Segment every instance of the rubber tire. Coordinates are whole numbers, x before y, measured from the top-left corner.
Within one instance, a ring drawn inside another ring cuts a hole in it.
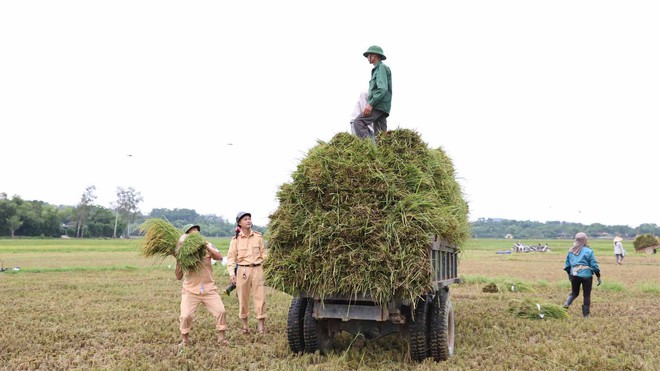
[[[428,305],[427,300],[420,299],[417,304],[417,306],[414,311],[414,318],[411,323],[409,331],[410,351],[411,359],[416,362],[421,362],[428,356],[427,335],[427,319]]]
[[[304,348],[303,321],[308,298],[294,297],[290,305],[287,322],[287,336],[289,347],[293,353],[298,353],[303,352]]]
[[[313,299],[309,299],[306,306],[305,310],[303,323],[304,351],[306,353],[313,353],[319,350],[319,345],[317,333],[317,322],[313,315],[314,302]]]
[[[436,295],[431,304],[429,324],[429,343],[430,353],[435,361],[445,361],[454,354],[454,318],[453,307],[448,291],[440,290]]]

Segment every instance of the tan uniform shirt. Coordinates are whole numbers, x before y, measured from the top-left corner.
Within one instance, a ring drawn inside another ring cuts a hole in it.
[[[234,275],[235,264],[252,266],[262,264],[267,255],[263,238],[261,233],[252,230],[249,236],[245,236],[242,231],[237,238],[235,236],[231,241],[227,257],[227,266],[230,276]]]
[[[200,266],[198,271],[185,272],[183,277],[182,292],[187,292],[197,294],[205,293],[217,289],[217,288],[213,279],[213,268],[211,262],[211,256],[208,251],[205,251],[205,255]],[[186,234],[179,239],[178,248],[182,244],[185,239]]]

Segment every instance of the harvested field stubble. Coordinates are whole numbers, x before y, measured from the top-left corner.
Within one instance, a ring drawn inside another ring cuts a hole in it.
[[[121,240],[0,240],[0,258],[7,264],[22,266],[20,271],[0,273],[0,312],[4,313],[0,337],[0,369],[15,370],[49,369],[238,369],[279,370],[300,369],[423,370],[438,369],[465,370],[660,370],[660,338],[657,334],[660,275],[660,257],[629,254],[623,266],[616,265],[613,255],[597,254],[605,282],[611,280],[623,284],[624,291],[603,290],[603,285],[594,288],[590,319],[580,317],[581,296],[569,307],[570,318],[562,320],[530,320],[517,317],[507,310],[511,299],[535,298],[561,306],[569,292],[563,266],[564,252],[520,257],[516,260],[494,253],[500,248],[488,240],[470,240],[476,249],[466,249],[459,264],[461,276],[479,278],[450,288],[455,320],[456,347],[454,356],[439,364],[429,360],[416,364],[409,359],[407,340],[396,335],[364,343],[345,333],[338,335],[329,355],[311,354],[293,355],[288,348],[286,336],[286,319],[291,296],[267,287],[268,333],[241,335],[236,295],[222,297],[227,311],[229,347],[217,346],[212,316],[202,307],[198,308],[191,335],[194,345],[179,354],[176,345],[179,341],[178,323],[181,283],[174,278],[174,260],[171,256],[155,264],[137,255],[133,241]],[[536,292],[512,292],[484,293],[481,288],[489,282],[527,282]],[[216,264],[214,273],[217,286],[223,288],[228,282],[227,268]],[[226,249],[229,239],[214,239],[213,243]],[[256,320],[250,311],[250,329],[256,329]],[[46,266],[54,270],[35,274]],[[544,285],[536,284],[541,278],[547,281]],[[611,243],[603,247],[609,254]],[[120,268],[135,264],[133,269]]]
[[[346,133],[337,134],[329,143],[321,142],[308,153],[292,176],[292,182],[282,185],[278,193],[279,207],[271,216],[269,227],[270,256],[265,267],[269,285],[293,295],[305,290],[323,297],[329,294],[367,294],[383,304],[393,297],[413,300],[418,296],[431,291],[431,274],[428,255],[429,236],[436,234],[451,243],[462,245],[469,236],[468,208],[456,179],[452,162],[442,150],[429,148],[415,131],[400,129],[381,133],[377,139],[377,145]]]

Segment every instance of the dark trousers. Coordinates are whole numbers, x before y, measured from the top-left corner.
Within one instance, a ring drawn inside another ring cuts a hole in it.
[[[590,306],[590,297],[592,288],[593,280],[593,276],[586,278],[574,276],[571,279],[571,286],[572,290],[571,295],[575,298],[579,297],[580,286],[582,286],[584,298],[583,299],[583,305]]]
[[[376,109],[372,109],[371,113],[365,116],[363,112],[355,118],[353,122],[354,130],[356,135],[361,138],[373,137],[379,134],[379,132],[387,130],[387,120],[388,114],[382,111]],[[370,131],[368,125],[373,124],[373,135]]]

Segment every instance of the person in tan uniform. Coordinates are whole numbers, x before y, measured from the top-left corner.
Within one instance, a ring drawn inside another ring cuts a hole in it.
[[[181,346],[187,346],[190,342],[189,335],[194,317],[194,315],[200,303],[202,303],[212,315],[215,320],[218,340],[221,345],[229,345],[225,336],[225,332],[227,328],[226,315],[226,311],[220,296],[217,292],[217,288],[213,279],[213,268],[211,263],[211,259],[218,260],[222,260],[222,255],[210,242],[206,242],[206,252],[201,265],[198,271],[191,271],[183,272],[177,259],[176,270],[175,272],[177,280],[183,280],[181,293],[180,318]],[[175,251],[176,256],[184,241],[191,233],[199,233],[201,229],[198,225],[189,224],[183,227],[184,233],[178,240]]]
[[[267,255],[262,235],[258,232],[252,230],[251,214],[246,212],[239,212],[236,218],[237,225],[241,229],[231,241],[227,257],[227,266],[231,283],[235,284],[239,301],[239,317],[242,322],[242,333],[248,333],[248,323],[249,299],[251,294],[258,324],[257,329],[259,333],[265,333],[266,308],[265,303],[265,287],[262,263]],[[238,264],[236,271],[234,267]]]

